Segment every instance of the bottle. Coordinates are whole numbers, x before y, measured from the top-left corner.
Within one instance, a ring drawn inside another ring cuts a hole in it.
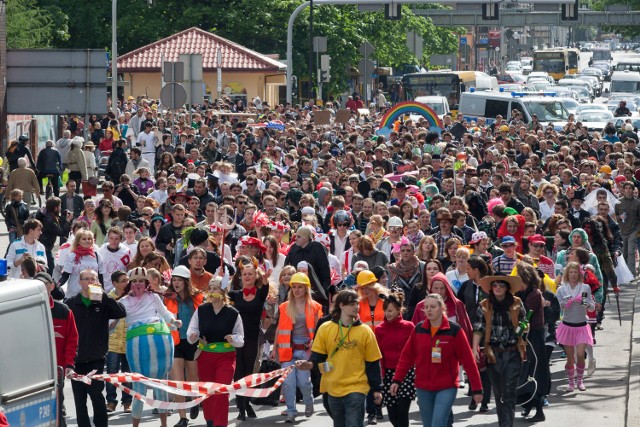
[[[528,329],[529,323],[533,314],[533,310],[529,310],[526,315],[526,318],[520,321],[518,325],[515,330],[516,335],[518,336],[522,336],[524,332]]]
[[[582,292],[581,297],[581,305],[586,306],[588,304],[587,297],[587,292]]]

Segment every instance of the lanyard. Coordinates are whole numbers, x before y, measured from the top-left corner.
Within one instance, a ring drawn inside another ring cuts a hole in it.
[[[340,319],[338,323],[339,325],[339,330],[341,338],[336,347],[332,352],[328,358],[330,360],[343,345],[347,337],[353,324],[353,322],[348,328],[345,336],[343,333],[342,328],[342,323]]]

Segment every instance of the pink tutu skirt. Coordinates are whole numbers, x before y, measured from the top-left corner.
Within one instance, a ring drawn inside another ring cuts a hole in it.
[[[581,344],[593,345],[593,339],[591,329],[588,324],[581,326],[570,326],[561,322],[557,328],[556,334],[557,342],[560,344],[567,346],[574,346]]]

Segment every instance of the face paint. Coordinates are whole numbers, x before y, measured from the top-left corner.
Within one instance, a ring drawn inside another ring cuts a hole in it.
[[[141,282],[132,282],[131,284],[130,295],[134,297],[139,297],[143,295],[147,290],[147,283],[143,281],[139,281]]]

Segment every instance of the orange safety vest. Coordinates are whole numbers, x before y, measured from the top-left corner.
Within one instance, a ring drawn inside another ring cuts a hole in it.
[[[367,325],[374,330],[376,326],[382,324],[384,320],[384,313],[383,304],[384,302],[382,298],[378,298],[374,311],[373,317],[372,319],[371,312],[369,302],[367,298],[362,298],[359,303],[360,305],[359,313],[359,317],[362,323]]]
[[[276,334],[276,340],[275,344],[278,352],[278,359],[280,363],[293,360],[292,335],[294,325],[287,312],[289,301],[286,301],[279,306],[279,319]],[[306,320],[306,324],[310,339],[313,340],[315,333],[315,329],[317,322],[322,315],[322,306],[315,301],[311,301],[311,317],[307,311]]]
[[[164,301],[166,308],[177,317],[178,313],[178,303],[177,299],[165,298]],[[202,293],[198,293],[193,296],[192,300],[194,305],[194,313],[203,302],[204,296]],[[180,343],[180,339],[179,330],[171,330],[171,334],[174,342],[174,345],[178,345]],[[182,318],[183,325],[187,320]]]

